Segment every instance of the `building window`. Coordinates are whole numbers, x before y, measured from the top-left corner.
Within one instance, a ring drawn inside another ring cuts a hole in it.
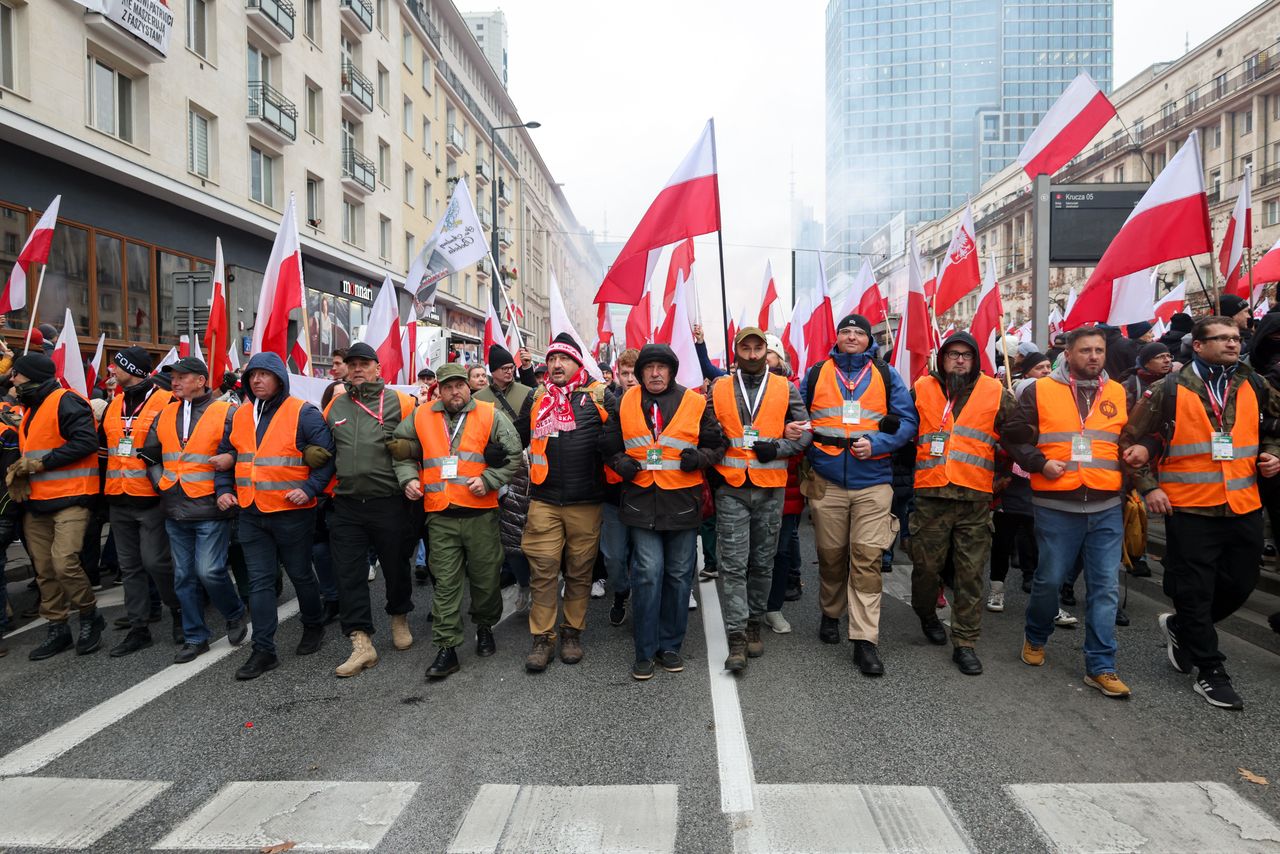
[[[359,247],[363,244],[363,205],[344,198],[342,213],[342,238],[345,243]]]
[[[186,46],[201,57],[208,57],[207,48],[209,41],[209,10],[207,0],[187,0],[186,7],[187,26],[186,31]]]
[[[102,61],[92,56],[88,58],[89,68],[89,122],[94,128],[127,142],[133,142],[133,81]]]
[[[414,118],[413,103],[410,98],[405,97],[403,101],[402,110],[403,133],[412,141],[414,132]]]
[[[382,108],[384,112],[388,112],[389,90],[390,92],[389,72],[380,64],[378,64],[376,78],[377,104]]]
[[[1272,226],[1280,224],[1280,200],[1272,199],[1264,203],[1264,224],[1267,226]]]
[[[271,67],[271,56],[250,42],[247,47],[247,78],[250,84],[259,82],[272,85]]]
[[[251,199],[269,207],[275,207],[275,183],[276,163],[275,158],[255,146],[250,146],[250,195]]]
[[[431,91],[431,85],[433,77],[431,67],[431,59],[424,53],[422,59],[422,83],[423,89],[429,92]]]
[[[405,232],[405,267],[406,273],[415,256],[416,240],[414,235],[409,232]]]
[[[188,118],[188,171],[202,178],[207,179],[211,177],[210,164],[210,130],[211,120],[205,115],[194,109],[189,109]]]
[[[414,39],[411,31],[406,27],[402,34],[402,62],[407,69],[412,73],[412,66]]]
[[[303,31],[305,36],[314,43],[318,44],[321,38],[321,15],[320,0],[304,0],[303,19]]]
[[[424,178],[422,184],[422,207],[424,218],[431,219],[430,208],[432,200],[432,186],[430,181]]]
[[[1117,165],[1113,171],[1113,183],[1123,183],[1125,179],[1124,176],[1124,165]]]
[[[376,0],[376,18],[377,28],[381,33],[386,33],[388,29],[388,7],[387,0]]]
[[[308,81],[306,88],[306,99],[305,103],[306,117],[306,128],[307,132],[318,139],[323,139],[323,98],[321,89]]]
[[[422,120],[422,150],[424,155],[431,156],[431,132],[431,123],[429,118],[424,116]]]
[[[1249,110],[1242,113],[1241,132],[1242,136],[1250,134],[1253,132],[1253,110]]]
[[[1222,178],[1221,170],[1215,170],[1210,175],[1210,183],[1209,193],[1210,201],[1215,201],[1219,200],[1221,196]]]
[[[323,219],[323,213],[324,189],[323,180],[312,175],[308,175],[306,183],[306,213],[307,223],[310,227],[318,229],[322,227]]]
[[[406,165],[404,168],[404,185],[405,203],[411,207],[415,205],[415,194],[416,190],[415,173],[412,166]]]
[[[1210,135],[1212,146],[1210,147],[1216,149],[1222,146],[1222,128],[1220,122],[1219,124],[1215,124]]]
[[[379,256],[384,260],[390,260],[391,256],[391,220],[384,216],[379,216]]]
[[[1214,99],[1222,98],[1226,93],[1227,87],[1227,73],[1224,71],[1214,76],[1212,80],[1212,90]]]
[[[14,53],[17,42],[15,35],[15,13],[12,7],[0,2],[0,85],[6,88],[13,89],[15,84],[14,77]]]
[[[378,145],[378,176],[381,182],[385,186],[389,186],[389,177],[391,173],[391,154],[389,144],[380,139]]]

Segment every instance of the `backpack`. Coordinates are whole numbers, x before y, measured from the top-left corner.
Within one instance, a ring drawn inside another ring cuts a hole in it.
[[[815,386],[826,358],[810,367],[806,375],[804,386],[805,390],[805,398],[804,402],[807,410],[811,410],[814,391]],[[890,366],[885,362],[877,358],[873,358],[872,362],[880,376],[885,388],[887,402],[891,387]]]
[[[1171,373],[1162,380],[1164,394],[1161,410],[1161,434],[1167,443],[1172,441],[1176,417],[1177,373]],[[1258,402],[1260,419],[1264,417],[1269,402],[1270,390],[1269,384],[1255,371],[1249,370],[1244,376],[1253,389]]]

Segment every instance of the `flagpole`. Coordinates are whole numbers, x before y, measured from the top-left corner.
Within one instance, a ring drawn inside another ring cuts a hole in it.
[[[717,238],[719,262],[725,346],[725,365],[729,365],[733,352],[733,347],[728,335],[728,328],[730,317],[727,305],[727,290],[724,257],[721,207],[719,187],[717,153],[716,148],[714,118],[709,119],[713,165],[713,171],[716,175],[716,200]]]
[[[1012,371],[1009,354],[1007,331],[1005,320],[1005,313],[1002,299],[1001,306],[1000,322],[1003,356],[1003,360],[1006,368],[1005,379],[1007,388],[1011,394],[1013,393],[1012,382]],[[997,283],[996,288],[1000,287]]]
[[[48,264],[46,263],[41,266],[41,271],[38,280],[37,289],[30,313],[29,324],[25,339],[23,355],[27,354],[29,350],[29,346],[36,319],[38,306],[44,278],[47,270]]]

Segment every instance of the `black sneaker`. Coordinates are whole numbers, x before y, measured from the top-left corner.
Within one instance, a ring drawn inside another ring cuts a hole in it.
[[[940,619],[934,615],[931,615],[921,619],[921,624],[922,630],[927,640],[934,645],[945,645],[947,642],[947,636],[945,628]]]
[[[626,614],[626,605],[628,598],[628,594],[615,594],[613,604],[609,613],[609,621],[612,626],[620,626],[624,622]]]
[[[1195,692],[1201,695],[1207,702],[1215,707],[1232,710],[1242,710],[1244,706],[1243,700],[1234,689],[1229,676],[1221,665],[1208,670],[1201,668],[1197,679],[1194,685]]]
[[[49,623],[45,640],[29,653],[29,660],[36,661],[47,659],[72,647],[74,643],[69,627],[66,623]]]
[[[829,644],[840,644],[839,624],[839,620],[835,618],[831,618],[825,615],[821,616],[820,626],[818,635],[821,642]]]
[[[682,672],[684,668],[684,663],[682,658],[677,652],[669,650],[659,652],[655,659],[655,663],[665,671],[675,673]]]
[[[238,646],[245,640],[248,630],[244,614],[241,618],[233,620],[228,620],[226,624],[228,641],[231,646]]]
[[[974,649],[970,647],[955,647],[953,654],[953,661],[958,667],[961,673],[965,675],[981,675],[983,672],[982,664],[978,658]]]
[[[1115,626],[1126,627],[1130,625],[1130,619],[1125,609],[1121,607],[1117,607],[1115,619]]]
[[[1071,607],[1077,605],[1077,601],[1075,596],[1073,586],[1063,585],[1060,591],[1060,604],[1065,607]]]
[[[1188,654],[1179,645],[1171,623],[1174,613],[1163,613],[1158,616],[1158,624],[1165,638],[1168,660],[1177,672],[1185,674],[1191,673],[1193,665]]]
[[[258,677],[271,670],[275,669],[280,665],[277,655],[254,649],[247,662],[235,672],[235,678],[241,681],[250,680]]]
[[[631,675],[634,680],[641,681],[646,681],[653,677],[655,669],[654,662],[649,660],[642,661],[638,660],[633,663],[631,670]]]
[[[321,647],[325,632],[324,625],[315,625],[311,626],[304,626],[302,636],[295,650],[296,656],[306,656],[318,652]]]
[[[138,627],[130,630],[123,640],[109,651],[109,657],[123,657],[134,653],[148,647],[152,646],[153,642],[149,630],[145,627]]]
[[[430,574],[426,566],[421,564],[415,565],[414,575],[416,582],[420,585],[426,585],[430,580]]]
[[[699,572],[699,581],[703,582],[715,580],[719,578],[718,568],[714,566],[706,567]]]
[[[106,627],[104,617],[96,609],[88,615],[81,615],[79,621],[79,630],[76,642],[76,649],[77,655],[86,655],[97,651],[101,645],[101,636]]]
[[[879,676],[884,674],[884,667],[879,657],[877,645],[864,640],[854,640],[855,646],[853,658],[856,665],[865,676]]]
[[[174,663],[178,664],[189,663],[199,656],[209,651],[209,645],[206,640],[197,644],[189,643],[184,643],[182,647],[175,653],[174,659]]]

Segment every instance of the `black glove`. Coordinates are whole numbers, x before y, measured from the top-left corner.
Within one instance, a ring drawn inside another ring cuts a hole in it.
[[[498,443],[490,442],[486,444],[483,453],[484,461],[487,467],[494,468],[499,468],[507,464],[508,456],[504,448]]]
[[[896,433],[901,425],[901,419],[896,415],[891,413],[885,415],[879,423],[878,428],[879,432],[892,433]]]
[[[632,481],[641,470],[640,464],[634,459],[630,457],[626,457],[622,462],[614,466],[614,471],[627,482]]]
[[[700,459],[696,448],[686,448],[681,451],[680,458],[680,470],[686,472],[692,472],[698,470],[700,466]]]
[[[756,440],[753,445],[753,449],[758,460],[763,463],[770,463],[778,458],[779,447],[777,442],[769,440]]]

